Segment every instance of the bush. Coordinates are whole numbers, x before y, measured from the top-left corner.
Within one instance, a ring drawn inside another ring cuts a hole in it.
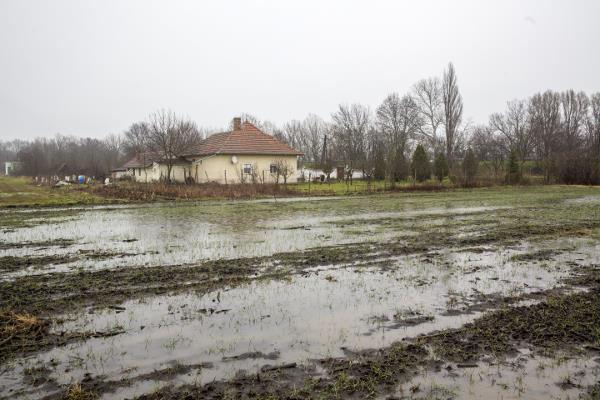
[[[410,164],[404,155],[400,152],[395,158],[392,166],[391,177],[391,181],[397,182],[402,180],[407,179],[410,174],[411,167]]]
[[[294,195],[294,191],[288,191],[286,187],[275,184],[232,184],[226,185],[215,183],[206,183],[189,185],[179,184],[168,184],[163,182],[149,183],[132,183],[120,182],[119,184],[107,186],[103,185],[95,185],[80,189],[88,191],[93,194],[110,198],[127,199],[137,201],[151,201],[159,199],[189,199],[212,198],[245,199],[276,196],[289,196]]]
[[[600,183],[600,158],[592,157],[580,156],[582,157],[561,158],[557,163],[556,178],[561,182],[567,184],[582,184],[595,185]]]
[[[413,155],[411,169],[411,174],[418,182],[422,182],[429,179],[431,175],[431,170],[429,160],[426,151],[422,145],[418,145]]]
[[[477,174],[478,166],[478,162],[474,153],[470,147],[466,153],[463,163],[463,169],[465,180],[465,186],[469,187],[474,186],[476,182],[475,179]]]

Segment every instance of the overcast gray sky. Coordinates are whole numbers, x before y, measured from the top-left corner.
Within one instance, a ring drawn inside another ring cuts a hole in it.
[[[465,105],[465,116],[484,123],[491,112],[503,110],[506,101],[549,88],[560,90],[571,88],[591,92],[600,90],[600,0],[396,1],[303,0],[297,1],[168,1],[0,0],[0,138],[5,139],[52,135],[57,133],[99,137],[125,130],[131,122],[143,119],[158,108],[169,108],[205,126],[225,127],[232,117],[244,111],[279,124],[314,113],[327,119],[339,103],[361,102],[375,108],[390,91],[407,92],[416,80],[441,73],[449,60],[455,64]]]

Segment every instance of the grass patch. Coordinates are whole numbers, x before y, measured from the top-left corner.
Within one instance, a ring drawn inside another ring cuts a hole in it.
[[[565,350],[567,346],[586,343],[597,344],[600,340],[600,290],[594,288],[588,292],[571,295],[550,296],[542,303],[530,306],[516,307],[490,313],[459,329],[445,332],[432,338],[426,338],[421,342],[433,345],[437,353],[444,358],[459,362],[475,361],[481,354],[492,354],[500,356],[507,353],[517,351],[516,346],[521,343],[525,343],[548,350]]]
[[[97,204],[106,203],[106,200],[98,196],[66,186],[58,188],[44,185],[37,185],[29,178],[0,176],[0,208],[5,207],[24,207],[76,205]]]
[[[31,344],[47,338],[50,325],[50,321],[39,318],[31,314],[24,312],[18,313],[10,310],[8,311],[0,311],[0,360],[4,359],[11,353],[17,350],[30,346]]]
[[[78,384],[71,385],[67,390],[62,400],[94,400],[98,398],[96,394],[84,388],[81,384],[77,383]]]

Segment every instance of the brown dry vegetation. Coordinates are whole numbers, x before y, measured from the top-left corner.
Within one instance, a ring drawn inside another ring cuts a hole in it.
[[[187,185],[182,184],[121,182],[112,186],[97,185],[77,187],[76,190],[86,191],[94,195],[109,199],[121,199],[133,201],[151,201],[180,199],[184,200],[203,199],[248,199],[278,197],[305,196],[327,196],[361,194],[370,194],[390,192],[408,192],[419,191],[430,192],[462,188],[464,185],[448,182],[441,184],[434,182],[427,182],[416,184],[407,183],[395,185],[391,187],[382,185],[383,181],[369,184],[365,181],[348,185],[343,182],[338,182],[331,184],[313,184],[309,187],[307,183],[286,185],[266,184],[234,184],[224,185],[216,183],[197,184]],[[478,183],[470,187],[479,187],[494,186],[493,183]]]
[[[267,197],[281,197],[299,194],[282,185],[266,184],[257,185],[247,184],[237,184],[223,185],[214,183],[187,185],[183,185],[160,183],[121,183],[113,186],[96,185],[81,189],[88,191],[93,194],[108,198],[127,199],[137,201],[151,201],[165,199],[190,199],[213,198],[238,199],[245,199]]]
[[[20,343],[25,343],[31,340],[39,337],[43,337],[47,335],[50,323],[48,321],[27,313],[18,313],[11,311],[4,311],[0,313],[0,347],[5,348],[20,347]]]
[[[92,400],[98,397],[92,392],[85,389],[79,384],[75,384],[70,386],[67,391],[64,397],[64,400]]]

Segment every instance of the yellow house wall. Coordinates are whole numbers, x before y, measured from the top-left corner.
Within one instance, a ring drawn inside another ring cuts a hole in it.
[[[156,182],[167,176],[167,166],[163,164],[158,165],[154,164],[155,165],[144,168],[135,168],[134,178],[136,182]],[[186,166],[180,165],[173,165],[171,171],[171,175],[172,181],[178,182],[182,183],[185,182],[185,173],[189,172],[191,165]]]
[[[248,174],[243,175],[242,171],[244,164],[251,164],[256,172],[258,183],[262,181],[264,176],[264,183],[275,183],[275,177],[270,174],[270,165],[280,160],[286,162],[291,167],[291,173],[287,180],[288,183],[295,183],[297,180],[296,172],[297,164],[297,156],[245,155],[237,155],[237,164],[231,162],[232,155],[217,155],[203,158],[192,162],[191,168],[192,176],[196,182],[203,183],[209,182],[228,183],[239,183],[242,181],[241,177],[244,176],[246,183],[252,182],[252,175]],[[280,183],[283,183],[283,178],[280,176]]]
[[[173,165],[171,172],[172,181],[181,183],[185,182],[185,176],[191,176],[197,183],[216,182],[223,184],[228,183],[239,183],[243,181],[247,183],[252,183],[254,174],[242,174],[243,164],[251,164],[256,178],[256,183],[276,183],[276,176],[270,173],[270,165],[280,161],[286,162],[290,168],[290,174],[287,179],[288,184],[297,182],[297,156],[238,155],[236,165],[231,162],[232,155],[217,155],[194,160],[187,165]],[[145,168],[135,168],[133,176],[136,182],[157,182],[167,176],[167,166],[163,164],[155,164]],[[283,183],[283,177],[279,177],[279,183]]]

